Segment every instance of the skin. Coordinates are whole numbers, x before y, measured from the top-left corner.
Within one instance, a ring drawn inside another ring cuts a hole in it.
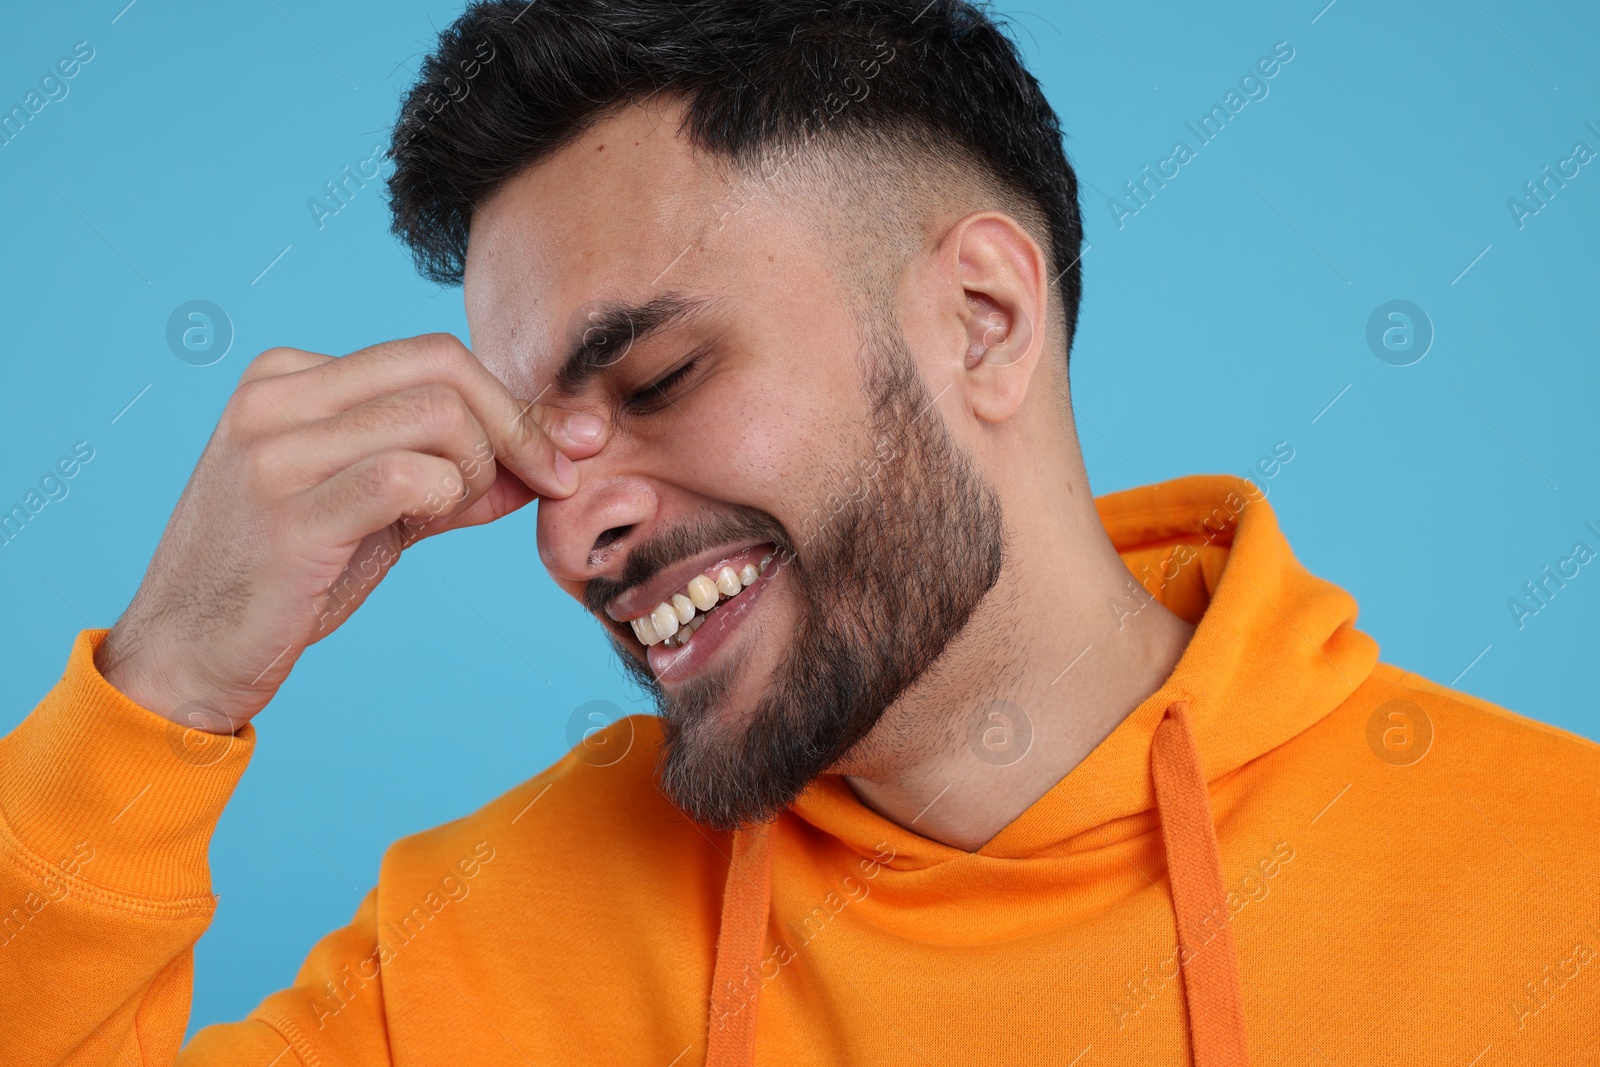
[[[719,297],[720,309],[692,327],[651,335],[584,392],[560,402],[608,421],[608,445],[578,464],[584,484],[575,495],[539,505],[539,556],[560,586],[579,600],[589,579],[618,575],[630,547],[695,516],[741,506],[766,512],[794,532],[836,486],[837,455],[870,450],[856,351],[861,338],[835,254],[792,198],[741,195],[677,135],[677,110],[629,108],[505,186],[481,208],[471,233],[464,291],[475,353],[515,391],[535,393],[551,376],[576,312],[596,298],[640,303],[666,289]],[[1000,497],[1008,523],[1009,556],[1003,577],[941,659],[836,767],[864,803],[888,818],[955,847],[977,849],[1057,782],[1169,675],[1194,629],[1153,602],[1120,629],[1107,603],[1126,601],[1129,576],[1096,515],[1072,424],[1064,410],[1063,341],[1050,315],[1051,275],[1039,244],[1010,216],[953,199],[925,220],[924,240],[900,278],[893,309],[938,413]],[[764,691],[795,624],[796,605],[781,582],[763,596],[761,623],[721,651],[743,663],[723,710],[729,730]],[[998,698],[1024,709],[1034,737],[1029,755],[1004,766],[974,756],[967,737],[973,715]],[[715,340],[715,354],[659,412],[638,417],[618,410],[619,401],[671,370],[698,344]],[[1091,648],[1065,677],[1061,673],[1086,645]]]
[[[678,136],[675,103],[624,108],[481,203],[471,229],[464,290],[474,357],[439,336],[392,343],[339,359],[279,348],[253,362],[186,489],[133,605],[108,637],[98,661],[106,679],[145,706],[190,728],[233,730],[265,706],[304,648],[344,621],[392,564],[361,566],[406,542],[406,515],[424,512],[423,535],[494,519],[539,497],[538,554],[559,586],[580,601],[593,578],[619,579],[631,549],[666,530],[745,508],[765,513],[797,536],[836,486],[842,460],[871,452],[851,273],[845,247],[817,227],[815,205],[773,189],[750,196]],[[944,427],[996,493],[1005,516],[1006,562],[999,581],[939,658],[834,768],[870,809],[958,849],[975,850],[1045,793],[1168,676],[1194,630],[1152,601],[1121,628],[1108,603],[1130,603],[1129,576],[1097,519],[1067,405],[1064,348],[1046,256],[1024,225],[975,196],[956,192],[924,213],[922,235],[891,291],[892,311]],[[597,301],[645,302],[670,290],[715,299],[707,312],[646,338],[576,392],[553,390],[552,379]],[[740,662],[717,726],[731,732],[768,687],[800,610],[782,581],[763,594],[758,616],[717,654]],[[1008,762],[982,758],[968,738],[997,699],[1032,732],[1026,755]],[[628,401],[702,347],[698,368],[650,411]],[[436,510],[439,487],[479,456],[488,441],[497,461],[473,471],[459,500]],[[328,598],[327,588],[356,570],[356,595]],[[578,485],[557,476],[557,448],[574,461]]]
[[[285,348],[267,350],[248,365],[174,511],[135,597],[97,651],[95,664],[107,681],[146,708],[187,729],[227,734],[242,727],[269,702],[305,649],[333,631],[362,604],[406,547],[424,537],[494,520],[544,494],[570,494],[579,476],[564,452],[579,457],[603,446],[603,426],[595,421],[516,400],[452,336],[426,335],[364,349],[342,358]]]

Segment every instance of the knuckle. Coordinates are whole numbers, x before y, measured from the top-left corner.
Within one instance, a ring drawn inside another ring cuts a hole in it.
[[[255,380],[290,372],[300,365],[302,354],[296,350],[288,347],[278,346],[263,351],[249,363],[241,380]]]
[[[527,411],[522,421],[526,426],[528,432],[549,437],[559,431],[562,425],[571,412],[567,410],[536,404]]]
[[[377,456],[368,469],[368,478],[363,488],[373,496],[403,497],[409,495],[415,488],[417,482],[415,465],[406,454],[391,452]]]
[[[419,397],[420,414],[425,426],[436,435],[454,437],[466,429],[470,420],[470,413],[464,400],[456,390],[446,385],[435,384],[424,387]]]
[[[547,410],[536,405],[522,412],[520,416],[513,419],[509,428],[514,445],[523,450],[532,449],[541,456],[545,456],[555,448],[550,436],[550,430],[555,424],[555,417]]]
[[[290,467],[289,453],[291,449],[283,437],[268,437],[250,446],[246,452],[246,476],[248,484],[254,489],[266,489],[276,486],[288,475]]]
[[[261,382],[252,380],[241,383],[226,403],[219,424],[226,436],[237,438],[254,436],[264,425],[265,417],[274,410]]]
[[[447,502],[459,502],[469,496],[472,491],[472,486],[457,469],[452,468],[442,473],[432,490]]]

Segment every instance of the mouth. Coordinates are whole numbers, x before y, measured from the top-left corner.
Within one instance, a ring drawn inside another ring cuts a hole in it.
[[[647,662],[660,682],[678,681],[699,671],[750,615],[752,608],[781,569],[773,544],[762,544],[745,548],[701,570],[670,595],[653,606],[615,620],[626,625],[644,651]]]

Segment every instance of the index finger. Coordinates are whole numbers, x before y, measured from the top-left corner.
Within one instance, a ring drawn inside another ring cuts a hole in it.
[[[577,473],[570,459],[592,456],[603,444],[604,424],[592,415],[573,413],[515,397],[454,335],[429,334],[378,344],[280,379],[288,389],[294,379],[303,378],[294,388],[310,388],[312,407],[327,416],[384,395],[429,383],[447,384],[460,394],[488,435],[494,458],[539,494],[564,498],[577,488]]]

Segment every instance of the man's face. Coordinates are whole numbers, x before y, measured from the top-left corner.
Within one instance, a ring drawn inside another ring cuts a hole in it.
[[[942,651],[1000,575],[1001,516],[994,495],[946,432],[891,307],[859,315],[823,239],[776,203],[740,194],[676,137],[677,110],[629,108],[507,184],[474,217],[464,285],[474,351],[516,396],[597,414],[609,422],[608,444],[580,466],[582,485],[572,498],[539,502],[538,550],[554,579],[600,618],[630,673],[655,696],[663,725],[661,788],[685,813],[721,828],[764,820],[792,802],[809,780],[835,764]]]

